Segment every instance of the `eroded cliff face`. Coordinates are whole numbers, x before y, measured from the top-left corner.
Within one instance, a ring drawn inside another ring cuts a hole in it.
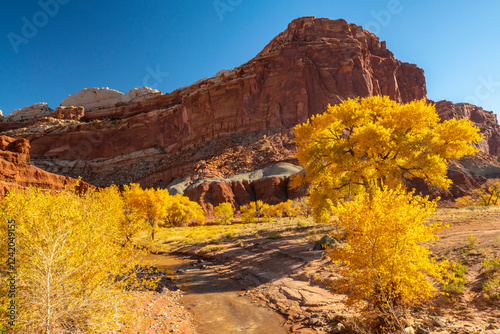
[[[214,171],[225,177],[249,168],[261,168],[277,162],[293,160],[294,148],[290,143],[292,127],[325,110],[329,103],[334,104],[351,97],[385,94],[401,103],[426,97],[424,71],[416,66],[398,61],[376,36],[360,27],[342,20],[319,19],[307,17],[292,21],[286,30],[274,39],[252,60],[232,70],[223,70],[213,77],[164,95],[158,95],[148,99],[107,108],[86,111],[78,124],[63,124],[35,133],[21,128],[8,134],[30,139],[32,162],[45,170],[64,175],[78,176],[95,185],[106,186],[112,183],[140,182],[144,186],[166,185],[174,179],[197,173],[198,161],[229,155],[238,146],[252,145],[255,151],[246,150],[245,163],[240,158],[233,167],[233,160],[225,161],[224,172]]]
[[[30,157],[29,152],[30,146],[28,140],[24,139],[17,139],[4,136],[0,136],[0,198],[4,197],[6,193],[15,189],[22,189],[31,186],[39,187],[45,190],[53,191],[60,190],[66,186],[74,186],[78,180],[63,176],[52,174],[30,165]],[[84,190],[93,187],[84,182],[80,182],[79,190]]]
[[[31,143],[32,164],[50,172],[73,177],[82,176],[85,181],[97,186],[138,182],[145,187],[167,187],[173,180],[183,178],[193,181],[216,177],[225,178],[259,169],[281,162],[296,163],[293,127],[305,121],[311,116],[325,111],[328,104],[340,103],[347,98],[386,95],[399,102],[406,102],[427,97],[424,71],[415,65],[399,61],[375,35],[359,26],[344,21],[304,17],[292,21],[286,30],[273,39],[254,59],[232,70],[222,70],[214,77],[202,80],[168,94],[155,94],[126,103],[111,103],[94,100],[87,90],[74,96],[68,104],[86,104],[58,108],[50,117],[22,122],[0,121],[0,131],[10,136],[29,139]],[[457,183],[456,187],[441,195],[451,198],[460,194],[481,182],[482,178],[496,175],[496,160],[491,155],[500,156],[498,141],[500,130],[495,115],[475,106],[441,101],[435,105],[442,119],[470,117],[487,137],[479,145],[484,155],[472,161],[480,161],[482,165],[474,166],[467,160],[457,162],[450,167],[451,176]],[[236,207],[248,200],[263,199],[274,201],[296,196],[289,190],[286,177],[245,184],[204,183],[188,190],[191,197],[200,201],[208,211],[220,199],[230,199]],[[273,195],[260,189],[275,189]],[[489,176],[481,175],[484,170],[490,171]],[[100,102],[99,108],[90,107]]]
[[[436,103],[436,109],[442,120],[447,120],[453,118],[459,119],[468,118],[476,124],[476,126],[480,128],[485,137],[484,140],[479,143],[479,149],[484,153],[490,154],[494,156],[500,156],[500,127],[496,116],[493,112],[484,110],[480,107],[466,103],[459,103],[455,104],[451,102],[443,100]]]

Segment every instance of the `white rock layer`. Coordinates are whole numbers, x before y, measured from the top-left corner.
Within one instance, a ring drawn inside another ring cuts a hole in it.
[[[135,88],[131,90],[126,94],[124,94],[116,90],[111,89],[107,88],[86,88],[75,94],[67,96],[61,103],[61,106],[83,106],[87,111],[90,110],[111,107],[123,103],[135,102],[150,98],[162,93],[156,90],[146,87]]]
[[[37,119],[42,117],[46,117],[49,114],[53,112],[53,109],[49,108],[47,103],[38,103],[19,109],[14,110],[12,114],[5,117],[6,120],[10,122],[18,122]]]

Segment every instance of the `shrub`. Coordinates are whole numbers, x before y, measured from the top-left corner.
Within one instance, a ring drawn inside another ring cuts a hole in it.
[[[218,205],[218,206],[214,208],[214,214],[217,218],[216,217],[216,222],[220,224],[229,224],[234,218],[234,212],[233,207],[231,203],[222,203]]]
[[[250,202],[248,206],[244,205],[239,208],[242,214],[242,218],[245,223],[255,223],[263,220],[265,221],[269,221],[271,216],[270,210],[271,206],[268,204],[260,200],[256,201]]]
[[[449,278],[448,282],[444,283],[444,289],[447,293],[456,294],[463,293],[465,289],[465,285],[467,284],[467,279],[466,281],[465,275],[467,272],[467,266],[462,263],[453,263],[451,269],[452,269],[452,273]]]
[[[134,268],[139,263],[131,249],[122,247],[123,235],[120,229],[123,216],[121,196],[114,190],[96,193],[90,192],[79,196],[68,190],[53,194],[29,187],[26,191],[10,192],[0,204],[0,220],[4,222],[14,220],[16,228],[11,236],[15,236],[16,301],[17,311],[16,325],[13,331],[21,333],[109,333],[117,331],[133,319],[129,305],[132,297],[126,289],[137,285]],[[0,256],[5,261],[8,257],[7,240],[7,224],[2,224],[0,231]],[[2,278],[0,284],[2,310],[6,310],[7,299],[6,272],[2,267]],[[6,313],[2,312],[2,323],[6,323]],[[122,279],[116,280],[119,275]]]
[[[472,205],[479,206],[483,206],[498,205],[500,198],[500,179],[489,179],[479,188],[474,190],[470,196],[465,196],[456,200],[456,203],[460,206],[464,207]]]

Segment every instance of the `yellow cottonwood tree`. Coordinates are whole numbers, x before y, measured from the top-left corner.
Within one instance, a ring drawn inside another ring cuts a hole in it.
[[[217,223],[228,224],[233,220],[234,216],[234,212],[233,207],[231,203],[221,203],[216,207],[214,209],[214,214],[217,218],[216,219]]]
[[[197,202],[191,201],[188,197],[178,194],[168,197],[165,209],[166,210],[165,219],[171,226],[186,226],[192,224],[203,225],[205,222],[204,212],[201,206]]]
[[[17,313],[13,333],[114,333],[130,321],[130,308],[131,296],[127,289],[136,284],[134,266],[139,263],[132,250],[122,247],[122,236],[120,230],[120,222],[123,217],[121,198],[116,189],[107,190],[97,193],[91,191],[78,195],[67,189],[54,194],[33,187],[26,190],[11,192],[0,203],[0,220],[2,224],[0,231],[0,255],[3,264],[7,256],[7,221],[15,220],[15,249],[16,289],[15,300]],[[0,271],[2,278],[0,283],[2,310],[9,301],[5,299],[5,269],[2,264]],[[117,281],[118,276],[123,278]]]
[[[300,164],[304,166],[305,173],[295,179],[294,184],[309,183],[311,188],[311,204],[315,218],[320,221],[329,221],[329,215],[327,211],[329,202],[371,191],[375,188],[381,189],[385,186],[392,188],[402,185],[405,180],[420,177],[433,186],[448,187],[451,182],[446,176],[447,166],[447,159],[460,157],[471,154],[478,150],[471,145],[483,139],[478,128],[468,119],[440,121],[434,105],[426,103],[425,99],[404,104],[400,104],[386,97],[376,96],[358,99],[349,99],[337,106],[329,106],[324,114],[314,116],[304,124],[295,127],[298,150],[297,157]]]
[[[348,304],[352,305],[366,300],[376,307],[376,311],[385,312],[400,304],[415,304],[427,299],[437,290],[426,277],[432,277],[441,280],[448,267],[447,262],[437,262],[429,256],[431,252],[427,247],[421,245],[422,242],[438,239],[435,232],[444,227],[441,223],[426,225],[426,220],[435,213],[436,201],[429,201],[425,198],[408,193],[400,187],[394,190],[375,190],[371,199],[367,196],[358,196],[352,201],[339,202],[332,210],[337,219],[333,223],[338,231],[332,235],[339,240],[345,239],[344,245],[327,249],[328,256],[335,262],[345,264],[338,268],[340,277],[335,283],[334,288],[343,292],[348,292]]]
[[[313,117],[304,124],[296,126],[298,150],[297,158],[304,167],[304,173],[293,181],[296,186],[307,182],[310,186],[310,202],[314,218],[318,222],[333,222],[339,231],[337,238],[346,240],[344,244],[329,249],[328,253],[332,260],[343,265],[339,267],[340,278],[335,287],[343,291],[349,291],[348,299],[349,305],[357,305],[363,300],[369,301],[368,314],[377,316],[384,330],[404,330],[404,326],[399,322],[398,307],[420,302],[429,298],[436,291],[427,277],[443,280],[447,263],[439,263],[431,259],[429,250],[419,243],[438,238],[435,234],[440,225],[425,226],[426,219],[433,214],[435,203],[406,192],[403,181],[416,177],[422,178],[432,186],[447,187],[452,183],[447,177],[447,159],[460,157],[478,151],[471,144],[483,139],[478,130],[469,119],[440,121],[434,106],[423,100],[400,104],[385,97],[376,96],[358,99],[349,99],[336,106],[330,106],[324,114]]]
[[[139,184],[124,185],[124,193],[123,195],[127,202],[135,211],[136,215],[135,219],[140,219],[141,217],[149,223],[151,230],[151,237],[154,241],[156,228],[161,219],[165,218],[167,214],[167,204],[168,206],[170,196],[167,189],[142,189]]]
[[[286,202],[282,202],[276,205],[279,207],[279,211],[290,219],[297,216],[299,213],[301,209],[300,205],[291,200],[287,200]]]
[[[270,210],[271,206],[269,204],[265,203],[261,200],[256,200],[258,201],[253,201],[246,205],[241,206],[240,209],[242,216],[243,221],[247,223],[254,223],[258,222],[262,218],[266,219],[264,220],[269,220],[271,214]]]
[[[470,196],[465,196],[457,199],[456,202],[459,206],[467,206],[472,205],[483,206],[498,205],[500,198],[500,179],[489,179],[477,189],[473,190]]]

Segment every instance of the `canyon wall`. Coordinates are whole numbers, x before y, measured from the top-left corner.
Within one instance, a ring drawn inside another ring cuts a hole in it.
[[[29,152],[30,146],[28,140],[24,139],[17,139],[4,136],[0,136],[0,198],[4,197],[8,192],[17,189],[22,189],[31,186],[39,187],[45,190],[53,191],[60,190],[66,186],[70,187],[75,186],[77,180],[67,177],[50,173],[47,172],[31,165]],[[84,182],[80,181],[78,189],[83,190],[90,188],[95,188]]]
[[[124,94],[107,89],[86,89],[65,99],[61,107],[46,117],[25,122],[0,120],[0,132],[8,136],[29,139],[32,164],[53,173],[74,177],[82,176],[85,181],[97,186],[138,182],[145,187],[166,187],[173,181],[184,177],[194,184],[200,180],[216,177],[225,178],[267,167],[280,162],[296,163],[293,127],[305,121],[311,116],[325,111],[328,104],[337,104],[348,98],[386,95],[399,102],[406,102],[427,97],[424,71],[415,65],[399,61],[375,35],[359,26],[345,21],[308,17],[293,20],[284,32],[275,37],[255,58],[234,69],[221,71],[211,78],[207,78],[167,94],[142,89]],[[494,114],[473,105],[440,101],[435,104],[442,119],[470,117],[480,128],[487,138],[478,145],[487,158],[477,159],[494,167],[500,153],[499,140],[500,129]],[[223,185],[201,185],[199,191],[191,191],[192,198],[218,198],[213,189]],[[458,170],[467,167],[459,161],[455,168],[469,180],[481,183],[480,168],[470,169],[464,174]],[[288,181],[273,181],[280,190]],[[450,191],[449,197],[456,196]]]

